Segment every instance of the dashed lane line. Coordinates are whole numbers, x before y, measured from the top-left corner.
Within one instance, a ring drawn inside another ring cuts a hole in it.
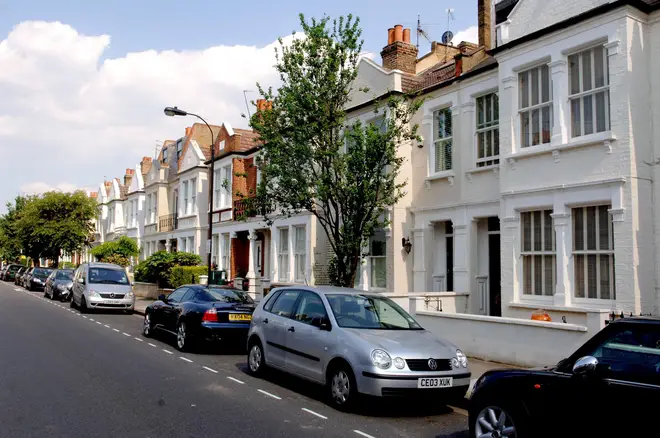
[[[113,328],[114,331],[119,333],[121,331],[115,328]]]
[[[149,346],[154,347],[158,347],[156,345],[152,343],[148,343]]]
[[[376,438],[371,435],[365,433],[359,430],[353,430],[356,434],[360,435],[366,438]]]
[[[112,328],[107,324],[103,325],[107,328]]]
[[[124,336],[131,337],[131,335],[125,332],[122,333]]]
[[[134,337],[134,339],[140,342],[144,342],[143,339],[136,337]]]
[[[205,369],[206,369],[206,370],[216,374],[219,372],[215,370],[206,366],[201,367]]]
[[[165,349],[161,350],[168,354],[173,355],[173,352],[169,351]]]
[[[258,391],[265,395],[273,398],[279,400],[281,400],[281,397],[278,396],[270,393],[261,389],[258,389]]]
[[[227,380],[228,379],[240,384],[244,384],[244,382],[240,380],[230,376],[227,376]]]
[[[102,323],[98,321],[96,321],[97,324],[102,325]]]
[[[327,417],[322,415],[309,409],[305,408],[300,408],[304,411],[311,414],[323,419],[326,420],[329,418]]]
[[[181,356],[179,358],[184,361],[188,362],[189,363],[193,363],[193,361],[185,357]]]

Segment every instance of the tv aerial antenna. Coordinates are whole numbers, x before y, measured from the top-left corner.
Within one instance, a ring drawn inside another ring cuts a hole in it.
[[[418,50],[419,48],[420,35],[424,37],[429,43],[432,43],[432,41],[428,34],[422,27],[420,15],[418,15],[417,23],[416,36],[416,46]]]
[[[160,152],[164,144],[164,142],[160,140],[156,140],[155,150],[155,154],[154,159],[157,159]]]

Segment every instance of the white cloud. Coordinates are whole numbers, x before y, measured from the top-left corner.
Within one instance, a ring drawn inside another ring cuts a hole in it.
[[[40,194],[51,191],[73,192],[79,188],[74,184],[63,182],[53,185],[47,183],[42,181],[36,181],[34,182],[28,183],[21,186],[19,190],[21,193],[29,195]],[[81,188],[81,190],[86,190],[88,189]]]
[[[256,90],[255,82],[277,86],[274,52],[277,42],[262,47],[246,46],[217,46],[197,51],[154,51],[134,52],[120,58],[100,60],[112,38],[107,35],[82,35],[69,25],[56,22],[29,21],[18,24],[0,44],[0,95],[3,101],[0,107],[0,172],[5,182],[0,188],[0,206],[20,191],[35,193],[54,188],[96,187],[105,178],[122,177],[124,169],[133,167],[144,156],[153,156],[156,140],[179,138],[195,120],[188,118],[166,118],[161,110],[166,106],[176,105],[204,116],[211,123],[228,122],[236,127],[247,127],[240,114],[246,112],[243,90]],[[248,99],[257,99],[257,93],[249,93]]]
[[[455,46],[456,45],[463,41],[475,43],[478,43],[478,27],[475,25],[469,27],[466,29],[457,32],[454,36],[452,42]]]

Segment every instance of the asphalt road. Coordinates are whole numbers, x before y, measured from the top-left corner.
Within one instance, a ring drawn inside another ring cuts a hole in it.
[[[227,437],[317,436],[322,437],[413,437],[466,438],[467,419],[464,412],[434,403],[380,402],[370,398],[352,414],[341,413],[326,405],[322,388],[280,373],[272,373],[265,379],[254,379],[246,373],[245,354],[241,351],[227,351],[217,347],[208,347],[198,352],[181,354],[174,347],[174,339],[164,335],[148,339],[141,335],[142,317],[108,313],[81,314],[64,303],[45,300],[42,293],[30,293],[7,283],[0,284],[0,437]]]

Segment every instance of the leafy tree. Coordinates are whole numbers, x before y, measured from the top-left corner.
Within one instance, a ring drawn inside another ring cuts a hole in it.
[[[23,196],[17,196],[14,201],[6,203],[7,211],[5,215],[0,216],[0,258],[4,260],[13,261],[18,260],[21,255],[22,245],[21,240],[19,237],[16,223],[21,212],[25,205],[31,198]]]
[[[139,248],[136,241],[126,236],[122,236],[118,240],[106,242],[92,249],[91,254],[95,256],[101,262],[113,263],[125,267],[130,265],[131,257],[137,257],[139,254]]]
[[[404,194],[405,183],[399,175],[403,159],[397,150],[400,144],[419,138],[416,125],[411,126],[411,118],[421,105],[421,101],[404,96],[396,96],[374,106],[374,123],[363,123],[347,119],[347,109],[354,94],[367,93],[367,89],[353,88],[362,46],[359,20],[349,15],[332,21],[328,17],[307,21],[301,13],[300,18],[305,37],[294,39],[289,47],[280,40],[276,68],[280,75],[281,85],[276,93],[270,88],[266,90],[258,84],[260,94],[273,104],[270,108],[256,113],[251,119],[251,126],[260,136],[263,146],[261,157],[257,164],[262,170],[262,180],[254,197],[246,197],[252,208],[265,215],[270,223],[279,215],[289,216],[305,210],[314,214],[325,233],[334,253],[331,272],[333,285],[353,287],[357,268],[363,254],[364,246],[375,229],[388,225],[387,212]]]
[[[57,266],[61,252],[73,253],[81,250],[85,246],[89,244],[93,226],[91,221],[96,217],[98,209],[96,200],[89,197],[82,191],[77,191],[73,193],[51,192],[31,198],[22,209],[16,224],[20,240],[25,254],[36,260],[42,257],[52,259]]]

